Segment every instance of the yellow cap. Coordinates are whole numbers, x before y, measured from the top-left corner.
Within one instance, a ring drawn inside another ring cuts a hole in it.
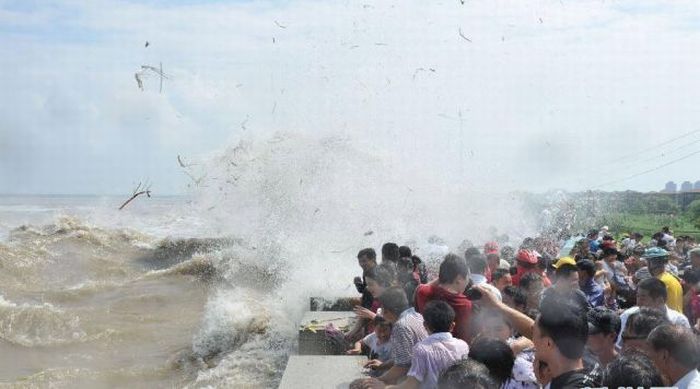
[[[565,257],[561,257],[553,266],[554,268],[558,268],[563,265],[571,265],[576,266],[576,261],[571,257],[567,256]]]

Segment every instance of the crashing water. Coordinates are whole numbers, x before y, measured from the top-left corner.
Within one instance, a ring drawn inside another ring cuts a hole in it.
[[[410,167],[399,158],[343,138],[280,133],[263,140],[246,140],[201,161],[187,173],[202,178],[189,197],[139,198],[122,211],[115,210],[123,199],[90,197],[0,197],[0,386],[17,387],[151,387],[219,387],[260,388],[277,387],[289,354],[296,352],[297,325],[311,297],[353,295],[352,277],[359,274],[354,256],[361,247],[380,247],[385,240],[409,244],[430,264],[468,238],[478,243],[505,234],[513,241],[532,232],[537,223],[523,209],[519,196],[479,192],[460,182],[448,182]]]

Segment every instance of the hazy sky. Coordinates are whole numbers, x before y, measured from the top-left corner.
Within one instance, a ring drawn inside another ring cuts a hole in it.
[[[0,1],[0,193],[129,193],[133,183],[148,177],[159,194],[183,193],[189,180],[176,163],[178,153],[188,160],[203,159],[243,138],[264,139],[276,130],[323,136],[335,133],[372,144],[379,150],[411,160],[415,165],[485,189],[563,189],[659,190],[667,180],[700,180],[700,12],[695,1],[458,1],[163,1],[58,1]],[[144,92],[138,89],[134,74],[141,66],[161,63],[169,76],[160,95],[156,76],[146,79]],[[661,169],[629,179],[625,178],[657,167]]]

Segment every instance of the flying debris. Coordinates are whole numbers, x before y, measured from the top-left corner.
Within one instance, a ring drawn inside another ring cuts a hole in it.
[[[366,232],[365,231],[364,236],[370,236],[374,234],[374,231],[370,230]]]
[[[151,195],[151,184],[147,181],[143,186],[141,182],[140,181],[137,187],[133,190],[131,197],[124,202],[117,210],[121,210],[132,201],[139,196],[146,194],[150,199]]]
[[[413,76],[413,80],[415,80],[418,73],[426,71],[426,69],[425,68],[417,68],[414,73]],[[437,71],[433,68],[428,68],[427,70],[428,70],[433,73],[434,73]]]
[[[185,164],[182,159],[180,155],[177,155],[177,160],[179,165],[183,168],[187,168],[192,166],[196,166],[198,164],[193,163],[189,164]]]
[[[207,173],[206,173],[202,176],[198,178],[197,178],[190,173],[186,170],[183,170],[184,173],[192,180],[195,185],[196,186],[200,186],[203,181],[207,176]]]
[[[460,36],[461,37],[465,40],[471,43],[472,41],[472,40],[464,35],[460,27],[458,31],[458,32]]]
[[[147,48],[150,44],[148,41],[146,41],[144,47]]]
[[[154,73],[158,76],[160,80],[159,93],[162,93],[163,83],[163,79],[170,79],[170,77],[163,72],[162,62],[158,68],[148,65],[141,65],[141,69],[134,74],[139,89],[144,90],[143,80],[149,72]]]
[[[287,27],[288,26],[282,25],[277,21],[275,20],[274,22],[279,28],[286,29]]]
[[[143,91],[144,90],[143,85],[143,83],[141,77],[142,72],[136,72],[134,75],[137,82],[138,88]]]

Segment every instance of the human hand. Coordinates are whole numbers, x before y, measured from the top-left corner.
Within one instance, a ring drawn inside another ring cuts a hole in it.
[[[364,364],[363,368],[368,368],[372,370],[375,370],[382,366],[382,361],[375,359],[371,360],[370,360]]]
[[[480,292],[481,297],[477,302],[482,306],[486,306],[495,307],[503,303],[497,298],[498,297],[483,285],[475,285],[470,288]]]
[[[370,310],[366,308],[359,306],[355,306],[353,309],[358,318],[365,319],[373,320],[375,318],[376,314]]]
[[[375,378],[368,378],[362,381],[362,388],[365,389],[382,389],[386,387],[386,384],[380,380]]]
[[[360,349],[352,348],[354,349],[347,350],[346,353],[348,355],[357,355],[361,354],[361,349]]]

